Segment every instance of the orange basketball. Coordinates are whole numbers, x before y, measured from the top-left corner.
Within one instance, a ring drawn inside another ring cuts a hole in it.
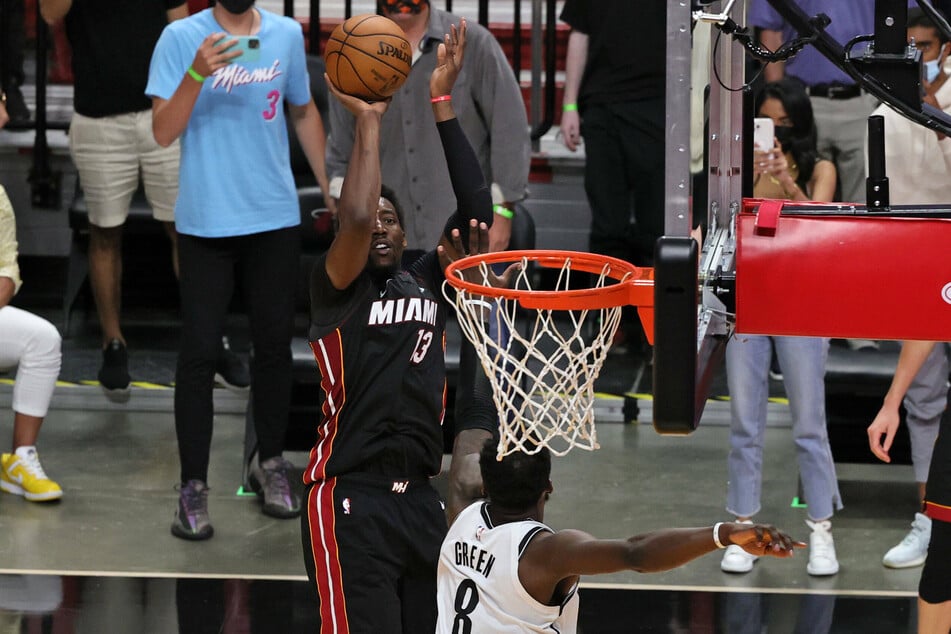
[[[327,75],[334,86],[342,92],[371,101],[383,100],[391,96],[402,86],[410,71],[412,60],[412,49],[401,28],[389,18],[373,14],[361,14],[350,18],[335,28],[326,44],[324,54]]]

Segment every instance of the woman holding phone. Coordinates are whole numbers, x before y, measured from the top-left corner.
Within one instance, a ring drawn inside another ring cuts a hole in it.
[[[834,575],[839,570],[831,530],[831,517],[842,505],[826,427],[824,373],[829,341],[823,338],[750,335],[735,333],[727,345],[726,366],[731,408],[730,450],[728,457],[728,485],[726,510],[740,522],[749,524],[761,508],[762,471],[769,391],[769,373],[772,350],[775,346],[792,417],[792,431],[803,490],[808,506],[806,523],[811,528],[807,573],[816,576]],[[836,184],[836,169],[830,161],[818,159],[815,126],[809,98],[798,80],[787,78],[766,85],[755,101],[757,116],[770,118],[775,126],[773,147],[768,150],[754,150],[754,197],[828,201],[833,198]],[[728,546],[721,561],[721,570],[733,573],[749,573],[757,557],[736,546]]]
[[[831,201],[835,194],[837,176],[833,161],[818,158],[817,143],[817,133],[810,100],[802,84],[793,77],[766,84],[756,100],[757,117],[771,120],[774,127],[774,136],[771,147],[765,149],[755,147],[753,156],[754,196],[760,198],[779,198],[797,201]]]

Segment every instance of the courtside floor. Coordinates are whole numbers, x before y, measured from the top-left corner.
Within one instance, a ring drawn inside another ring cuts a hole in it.
[[[42,431],[40,448],[44,466],[66,491],[62,502],[40,506],[6,494],[0,495],[0,612],[10,616],[36,611],[41,622],[68,621],[74,625],[56,631],[134,632],[197,631],[312,632],[312,606],[302,563],[298,521],[276,521],[261,515],[256,498],[239,495],[246,395],[216,390],[216,428],[212,447],[210,513],[217,532],[210,542],[189,543],[170,536],[178,466],[172,416],[172,389],[159,385],[135,387],[127,403],[112,403],[95,386],[61,385]],[[905,534],[916,507],[910,466],[838,464],[840,484],[846,507],[834,520],[834,534],[842,571],[832,578],[807,576],[805,552],[791,560],[760,560],[749,575],[721,573],[718,554],[711,554],[680,569],[660,574],[621,573],[583,579],[582,624],[586,632],[757,632],[769,624],[769,631],[793,631],[798,619],[803,632],[914,632],[914,600],[920,569],[893,571],[880,566],[881,555]],[[575,450],[553,462],[554,491],[545,519],[552,527],[577,527],[599,536],[621,538],[661,527],[707,525],[724,519],[728,407],[722,402],[709,402],[701,427],[689,437],[661,437],[650,426],[650,400],[642,400],[639,423],[598,422],[598,451]],[[790,506],[797,493],[797,473],[786,405],[773,403],[767,439],[762,520],[776,524],[803,540],[808,534],[805,509]],[[9,411],[10,384],[0,382],[0,411]],[[610,413],[620,405],[603,396],[598,410]],[[99,627],[78,628],[83,619],[105,619]],[[293,451],[288,457],[301,467],[307,454]]]

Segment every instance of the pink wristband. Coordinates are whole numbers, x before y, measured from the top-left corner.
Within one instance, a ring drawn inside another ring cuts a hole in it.
[[[431,103],[437,103],[441,102],[450,101],[451,99],[451,95],[441,95],[443,96],[432,97],[431,99]]]

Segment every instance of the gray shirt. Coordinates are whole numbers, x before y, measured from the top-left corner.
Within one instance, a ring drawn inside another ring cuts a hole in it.
[[[459,18],[432,7],[427,33],[406,83],[395,95],[382,120],[381,139],[382,182],[392,189],[404,211],[407,248],[428,250],[436,246],[446,221],[456,206],[442,147],[433,118],[429,87],[430,76],[437,63],[437,47],[452,24],[459,24]],[[490,32],[479,24],[469,22],[463,67],[452,91],[452,104],[465,134],[475,150],[487,182],[492,184],[494,203],[519,201],[526,196],[531,153],[527,116],[518,83],[501,47]],[[334,99],[330,99],[330,132],[327,149],[327,166],[331,195],[339,198],[339,186],[346,171],[353,143],[354,123],[352,115]]]

